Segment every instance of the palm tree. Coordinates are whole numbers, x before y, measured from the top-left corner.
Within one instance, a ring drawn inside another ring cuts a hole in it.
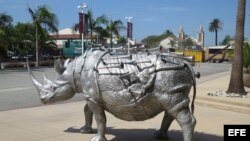
[[[167,29],[163,35],[168,36],[166,37],[173,36],[174,36],[173,32],[171,30]]]
[[[58,27],[58,21],[56,15],[50,11],[48,7],[45,5],[41,6],[40,5],[37,9],[33,10],[29,7],[28,6],[28,11],[31,17],[32,17],[33,23],[35,25],[36,29],[36,36],[35,34],[36,40],[36,65],[38,66],[39,59],[39,55],[38,50],[39,50],[38,45],[38,38],[42,38],[40,37],[44,36],[43,31],[45,29],[49,31],[56,32],[58,32],[57,25]]]
[[[229,44],[232,39],[233,41],[233,39],[230,35],[226,35],[222,42],[219,44],[224,45],[225,45]]]
[[[7,13],[0,13],[0,28],[3,28],[7,26],[11,25],[11,24],[13,20],[11,16],[6,14]]]
[[[246,0],[238,0],[238,4],[236,22],[236,27],[235,44],[234,55],[231,73],[230,81],[227,93],[233,93],[246,94],[243,83],[243,61],[243,51],[244,33],[245,16],[246,4]]]
[[[93,32],[98,32],[99,27],[100,28],[102,24],[107,24],[108,22],[107,17],[104,15],[101,16],[96,18],[97,19],[94,19],[93,14],[93,13],[90,9],[87,14],[88,18],[88,24],[90,32],[91,40],[92,43],[93,41]],[[98,34],[100,33],[96,33]]]
[[[95,32],[100,36],[97,38],[101,38],[102,35],[105,35],[103,34],[104,30],[102,26],[103,25],[107,25],[108,23],[108,21],[105,15],[103,15],[94,19],[93,14],[94,13],[90,10],[89,10],[86,15],[88,20],[88,27],[90,31],[91,41],[92,43],[94,38],[93,36],[93,32]],[[79,30],[79,23],[75,23],[72,27],[73,32],[75,32]]]
[[[118,43],[122,45],[123,46],[126,44],[127,40],[125,36],[122,36],[124,37],[120,37],[118,40]]]
[[[120,36],[119,31],[126,28],[124,27],[122,21],[120,20],[114,20],[116,21],[110,20],[108,23],[107,27],[107,31],[109,31],[110,37],[110,44],[112,49],[113,43],[113,33],[116,37],[120,38],[118,37]]]
[[[12,28],[12,22],[13,20],[11,16],[5,13],[0,13],[0,61],[1,63],[1,59],[7,58],[7,52],[9,45],[10,44],[12,44],[9,41],[9,35],[7,34],[11,33],[10,31]]]
[[[210,21],[209,28],[210,33],[211,32],[215,32],[215,44],[217,47],[217,42],[218,44],[217,40],[218,30],[222,30],[222,26],[223,24],[220,20],[216,18],[217,19],[214,19],[211,23]]]
[[[105,28],[101,26],[97,26],[96,29],[95,29],[98,35],[97,39],[97,43],[105,44],[106,42],[106,41],[105,37],[109,37],[109,34],[107,30],[105,30]]]
[[[1,35],[0,42],[0,48],[2,43],[3,45],[2,41],[5,41],[4,37],[6,37],[7,32],[10,27],[11,29],[13,19],[12,18],[11,16],[4,13],[0,13],[0,37]]]

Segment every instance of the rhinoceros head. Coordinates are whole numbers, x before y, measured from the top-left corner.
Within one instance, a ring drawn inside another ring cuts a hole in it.
[[[71,98],[74,94],[73,88],[70,86],[68,81],[58,80],[53,81],[49,80],[44,74],[44,82],[42,83],[39,82],[34,75],[30,69],[29,65],[27,65],[32,81],[36,88],[38,92],[41,102],[45,104],[50,103],[52,103],[65,100]]]

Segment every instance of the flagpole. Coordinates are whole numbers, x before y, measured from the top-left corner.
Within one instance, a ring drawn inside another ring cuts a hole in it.
[[[81,33],[81,41],[82,47],[81,52],[83,56],[84,52],[84,32],[85,28],[84,30],[85,27],[83,26],[85,21],[83,21],[84,19],[85,20],[84,14],[83,10],[84,12],[84,8],[87,8],[87,4],[85,3],[81,3],[83,4],[78,5],[78,7],[76,8],[81,9],[82,16],[79,18],[83,18],[79,20],[82,20],[83,22],[82,21],[82,25],[81,25],[79,25],[79,29],[80,27],[81,26],[82,26],[82,31],[80,31]]]

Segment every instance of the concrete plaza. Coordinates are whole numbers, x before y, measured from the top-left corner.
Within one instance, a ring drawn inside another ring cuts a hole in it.
[[[39,107],[26,108],[4,111],[0,112],[0,139],[3,141],[80,141],[86,141],[91,139],[96,134],[80,134],[79,131],[84,122],[84,116],[83,111],[84,101],[76,102],[66,103],[60,104],[39,106]],[[227,72],[218,73],[202,77],[198,80],[197,91],[197,96],[195,110],[195,116],[197,120],[193,141],[223,141],[223,126],[226,124],[250,124],[250,98],[239,98],[217,97],[213,97],[207,96],[207,93],[213,90],[226,90],[229,82],[230,72],[226,71]],[[106,113],[107,117],[107,132],[106,136],[108,140],[115,141],[136,141],[140,140],[149,141],[157,140],[153,138],[153,134],[160,126],[163,115],[162,113],[152,119],[140,122],[129,122],[120,120],[116,118],[108,113]],[[170,138],[169,141],[182,141],[182,133],[180,127],[175,120],[171,125],[169,134]],[[93,128],[96,129],[96,125],[94,121]],[[250,88],[246,88],[246,91],[250,92]]]

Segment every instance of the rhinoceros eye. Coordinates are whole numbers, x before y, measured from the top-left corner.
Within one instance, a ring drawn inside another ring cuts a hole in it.
[[[55,90],[55,87],[51,86],[50,85],[50,90]]]

